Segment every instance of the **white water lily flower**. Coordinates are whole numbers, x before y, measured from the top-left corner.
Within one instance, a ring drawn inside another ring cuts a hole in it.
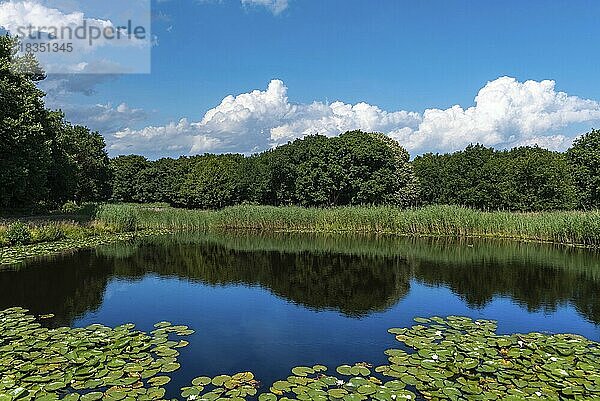
[[[551,357],[550,360],[550,361],[555,362],[559,360],[555,357]]]
[[[396,399],[396,395],[394,393],[393,395],[392,393],[391,398],[395,400]]]
[[[436,361],[440,358],[439,357],[437,354],[433,354],[431,358],[435,361]]]
[[[193,401],[196,400],[197,396],[195,395],[191,395],[187,398],[189,401]]]
[[[437,336],[441,336],[442,335],[442,331],[438,330],[439,331],[436,331],[435,335]]]
[[[534,393],[539,397],[541,397],[542,393],[538,391]]]
[[[337,380],[336,383],[339,387],[340,386],[344,384],[345,382],[342,380]]]
[[[523,343],[524,345],[523,341],[519,340],[518,343],[519,346],[522,347],[523,347]]]

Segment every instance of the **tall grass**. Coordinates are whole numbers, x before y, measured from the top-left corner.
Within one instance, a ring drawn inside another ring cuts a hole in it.
[[[140,217],[142,209],[135,205],[122,204],[118,205],[103,205],[97,209],[96,219],[116,231],[123,232],[127,232],[136,231],[141,228],[141,219]]]
[[[103,223],[122,230],[143,229],[159,229],[197,231],[201,232],[231,230],[256,230],[268,232],[335,232],[378,233],[421,236],[472,237],[487,237],[542,241],[600,247],[600,211],[580,212],[576,211],[532,213],[484,212],[456,206],[436,206],[408,209],[389,207],[345,207],[325,209],[315,208],[252,206],[236,206],[217,211],[189,210],[164,207],[149,207],[129,205],[105,205],[100,208],[98,219]]]

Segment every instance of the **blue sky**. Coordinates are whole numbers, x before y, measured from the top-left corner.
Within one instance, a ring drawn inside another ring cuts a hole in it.
[[[226,95],[264,87],[273,78],[282,79],[290,89],[290,95],[298,102],[339,99],[351,103],[363,101],[391,110],[400,108],[419,111],[432,107],[445,108],[457,103],[470,106],[477,91],[489,80],[506,75],[522,79],[555,79],[567,93],[600,98],[600,88],[597,84],[600,34],[594,27],[600,14],[600,3],[591,1],[506,1],[502,2],[369,0],[290,0],[288,9],[275,17],[264,9],[241,8],[238,1],[196,3],[188,1],[167,1],[154,6],[154,10],[170,16],[171,22],[154,24],[160,45],[153,50],[153,76],[129,79],[112,89],[125,91],[128,100],[151,108],[152,100],[134,92],[141,85],[168,95],[175,90],[195,101],[182,105],[176,92],[167,98],[175,103],[162,106],[175,117],[182,113],[186,115],[213,107]],[[160,32],[172,25],[171,35]]]
[[[72,121],[85,124],[104,133],[111,153],[141,153],[153,158],[203,152],[254,152],[315,132],[334,135],[340,130],[359,128],[382,131],[396,138],[414,154],[430,151],[453,151],[473,141],[500,148],[535,143],[560,150],[568,147],[574,137],[600,124],[600,97],[597,17],[600,13],[599,1],[511,1],[291,0],[160,0],[152,3],[153,30],[157,43],[152,49],[152,74],[54,78],[45,83],[50,106],[63,108]],[[247,94],[222,104],[225,96]],[[473,99],[482,91],[478,108]],[[24,0],[3,0],[0,4]]]

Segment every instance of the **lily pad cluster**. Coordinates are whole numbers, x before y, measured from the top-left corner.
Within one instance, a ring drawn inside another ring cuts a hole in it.
[[[426,399],[439,400],[443,399],[458,400],[600,400],[600,344],[575,335],[548,335],[537,333],[506,335],[496,335],[497,324],[493,321],[451,316],[445,319],[434,317],[430,319],[416,318],[418,325],[408,328],[389,329],[406,348],[386,350],[390,364],[379,367],[375,370],[385,376],[401,381],[414,388]]]
[[[344,365],[337,368],[337,373],[342,376],[353,376],[341,380],[338,376],[326,374],[327,368],[321,365],[316,365],[312,367],[297,367],[292,370],[292,375],[283,380],[277,381],[271,386],[269,393],[264,393],[259,396],[258,401],[288,401],[292,400],[313,401],[360,401],[369,399],[381,401],[406,400],[417,400],[415,393],[405,389],[406,384],[396,380],[391,380],[384,382],[378,378],[371,375],[371,365],[364,363],[359,363],[352,366]]]
[[[65,328],[49,329],[41,326],[34,316],[27,315],[24,308],[12,308],[0,312],[0,401],[29,400],[53,401],[60,399],[70,401],[96,401],[102,399],[110,401],[135,400],[148,401],[162,399],[165,394],[164,385],[171,380],[165,375],[179,369],[177,349],[187,345],[187,341],[170,339],[174,337],[192,334],[193,330],[183,326],[174,326],[167,322],[158,323],[150,335],[134,330],[134,324],[127,324],[113,328],[95,324],[84,328]]]
[[[256,396],[259,383],[251,372],[243,372],[232,375],[219,375],[213,378],[202,376],[193,379],[191,386],[182,388],[181,395],[184,399],[192,400],[199,399],[206,401],[225,400],[223,399],[238,401],[242,401],[248,398]]]
[[[539,333],[498,335],[496,322],[451,316],[447,318],[414,319],[419,323],[411,327],[389,329],[402,346],[385,351],[390,364],[375,367],[365,362],[342,365],[331,372],[323,365],[293,367],[288,377],[263,387],[250,371],[214,377],[199,376],[180,391],[181,399],[189,401],[250,401],[344,401],[455,400],[600,400],[600,344],[575,335],[548,335]],[[0,311],[0,401],[60,401],[145,401],[162,400],[166,393],[165,387],[172,379],[168,376],[180,368],[178,349],[189,343],[177,337],[193,334],[193,330],[166,322],[157,323],[154,330],[148,334],[135,330],[133,323],[111,328],[96,324],[83,328],[45,328],[22,307]]]

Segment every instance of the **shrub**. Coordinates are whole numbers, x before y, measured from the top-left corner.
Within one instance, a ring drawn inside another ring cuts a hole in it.
[[[32,236],[30,231],[27,225],[22,222],[15,222],[10,225],[6,233],[6,237],[11,245],[23,245],[31,243]]]

